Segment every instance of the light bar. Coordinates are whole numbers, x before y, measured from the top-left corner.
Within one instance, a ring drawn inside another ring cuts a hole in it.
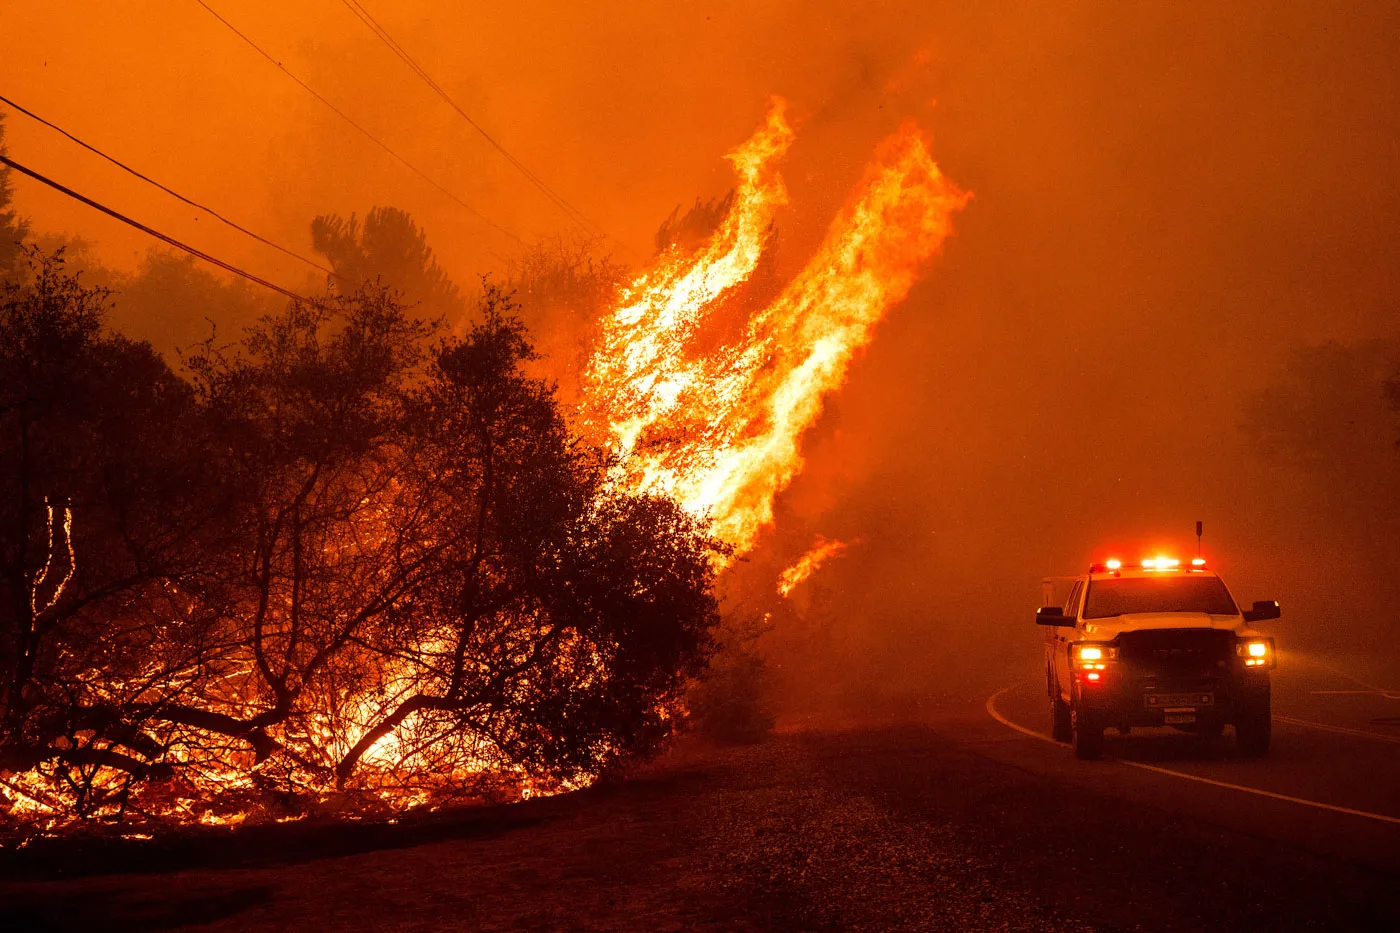
[[[1132,569],[1139,567],[1144,570],[1152,570],[1161,571],[1181,569],[1182,559],[1160,555],[1155,557],[1145,558],[1136,564],[1131,564],[1125,569]],[[1092,563],[1089,568],[1089,573],[1110,573],[1118,576],[1125,568],[1124,562],[1116,558],[1111,558],[1104,561]],[[1202,557],[1190,558],[1189,568],[1193,570],[1204,570],[1206,566],[1206,560]]]

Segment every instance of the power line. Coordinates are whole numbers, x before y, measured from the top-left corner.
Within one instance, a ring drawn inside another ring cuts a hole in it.
[[[182,202],[205,212],[230,227],[285,254],[339,279],[344,279],[332,269],[264,237],[228,219],[214,209],[186,197],[71,134],[62,128],[32,112],[1,94],[1,102],[54,130],[74,142],[134,176],[152,185]]]
[[[487,225],[521,245],[526,245],[519,236],[492,220],[475,208],[465,202],[414,165],[308,85],[202,0],[194,0],[216,19],[301,87],[342,119],[428,183]]]
[[[596,236],[602,231],[576,208],[554,191],[536,174],[511,153],[479,124],[425,71],[378,21],[356,0],[342,0],[343,4],[430,88],[458,114],[568,217],[589,233]]]
[[[181,250],[229,272],[270,289],[294,300],[311,303],[306,297],[254,275],[152,228],[69,188],[19,163],[4,155],[0,155],[0,162],[21,173],[70,197]]]

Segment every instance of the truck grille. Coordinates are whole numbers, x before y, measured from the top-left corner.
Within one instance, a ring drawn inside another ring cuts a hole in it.
[[[1119,661],[1128,677],[1146,686],[1208,682],[1226,678],[1233,653],[1234,636],[1232,632],[1209,629],[1167,629],[1123,633],[1117,641]]]

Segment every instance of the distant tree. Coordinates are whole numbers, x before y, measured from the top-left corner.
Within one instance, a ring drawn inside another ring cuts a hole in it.
[[[28,233],[28,224],[18,216],[12,208],[12,192],[9,167],[0,165],[0,280],[9,278],[20,272],[21,258],[21,245]],[[3,116],[0,116],[0,154],[6,154],[4,142],[5,131]]]
[[[504,291],[510,294],[538,342],[541,357],[535,368],[550,375],[560,386],[562,401],[575,407],[581,399],[581,374],[594,345],[598,323],[613,309],[626,270],[604,252],[602,240],[559,237],[540,241],[523,251],[510,265]]]
[[[659,227],[654,236],[655,250],[659,253],[675,247],[687,252],[694,250],[708,240],[733,207],[735,192],[731,190],[724,197],[705,200],[697,198],[695,204],[682,215],[678,205]]]
[[[1242,429],[1258,454],[1268,462],[1292,470],[1303,482],[1306,498],[1295,503],[1294,525],[1331,537],[1334,547],[1350,547],[1352,566],[1366,569],[1351,595],[1377,604],[1400,595],[1400,581],[1395,577],[1393,556],[1400,544],[1400,453],[1394,441],[1400,432],[1400,413],[1387,398],[1387,379],[1392,379],[1400,362],[1400,342],[1371,340],[1348,345],[1334,342],[1294,350],[1285,367],[1270,384],[1247,401]]]
[[[460,320],[467,309],[460,290],[438,263],[424,233],[406,212],[392,207],[375,207],[366,215],[362,224],[353,213],[348,220],[334,214],[317,216],[311,226],[314,249],[328,259],[341,280],[336,287],[343,293],[354,293],[361,285],[379,282],[398,292],[404,302],[424,316]]]
[[[1242,428],[1263,453],[1342,487],[1356,487],[1359,482],[1374,493],[1393,474],[1395,457],[1389,441],[1400,425],[1395,406],[1394,374],[1400,359],[1400,344],[1390,341],[1372,340],[1350,345],[1333,342],[1294,350],[1280,376],[1247,401]]]
[[[246,281],[217,274],[197,262],[194,257],[165,250],[153,250],[147,253],[133,274],[111,274],[109,279],[113,294],[110,316],[114,326],[125,332],[138,332],[173,361],[179,353],[194,347],[214,333],[225,342],[237,340],[245,329],[278,310],[280,298]]]
[[[773,706],[771,674],[758,647],[766,622],[765,617],[737,608],[727,612],[717,634],[718,647],[707,670],[692,684],[687,700],[691,723],[701,735],[718,742],[744,744],[760,741],[771,731],[776,721]]]
[[[535,315],[546,309],[561,309],[574,317],[599,316],[615,297],[615,292],[625,272],[610,256],[602,252],[603,242],[598,239],[557,237],[540,241],[520,254],[510,265],[506,290],[522,309]]]
[[[215,272],[192,256],[159,247],[150,249],[132,272],[108,266],[95,254],[92,243],[82,237],[40,232],[28,240],[49,255],[62,251],[66,271],[80,274],[85,285],[106,290],[110,296],[105,316],[111,329],[149,343],[176,367],[182,352],[193,349],[214,334],[224,345],[238,341],[246,328],[281,309],[283,299],[247,281]]]
[[[1400,364],[1397,364],[1390,376],[1384,383],[1384,392],[1391,408],[1395,413],[1400,413]],[[1400,447],[1400,432],[1397,432],[1396,445]]]

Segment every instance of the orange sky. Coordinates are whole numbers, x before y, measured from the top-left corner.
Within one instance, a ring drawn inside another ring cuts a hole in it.
[[[899,95],[902,108],[927,90],[928,73],[912,61],[932,36],[908,34],[848,13],[810,17],[801,5],[601,3],[477,5],[417,1],[365,5],[481,125],[620,243],[619,255],[640,259],[658,222],[675,204],[723,192],[731,183],[721,154],[748,134],[773,92],[793,96],[799,116],[820,116],[853,92],[871,101]],[[0,38],[0,75],[6,95],[197,200],[206,201],[283,243],[305,248],[309,218],[328,209],[345,213],[385,202],[404,207],[421,220],[449,265],[461,276],[495,266],[516,245],[479,222],[337,118],[191,0],[150,4],[11,5]],[[567,221],[458,116],[429,92],[338,0],[303,0],[282,4],[211,0],[212,6],[285,65],[457,196],[528,240],[567,228]],[[163,230],[270,273],[284,270],[281,258],[228,234],[19,116],[7,123],[13,154]],[[128,262],[146,244],[77,206],[25,184],[18,202],[50,228],[79,231],[96,239],[109,262]],[[860,155],[881,130],[863,115],[849,160],[823,168],[841,181],[858,171]]]

